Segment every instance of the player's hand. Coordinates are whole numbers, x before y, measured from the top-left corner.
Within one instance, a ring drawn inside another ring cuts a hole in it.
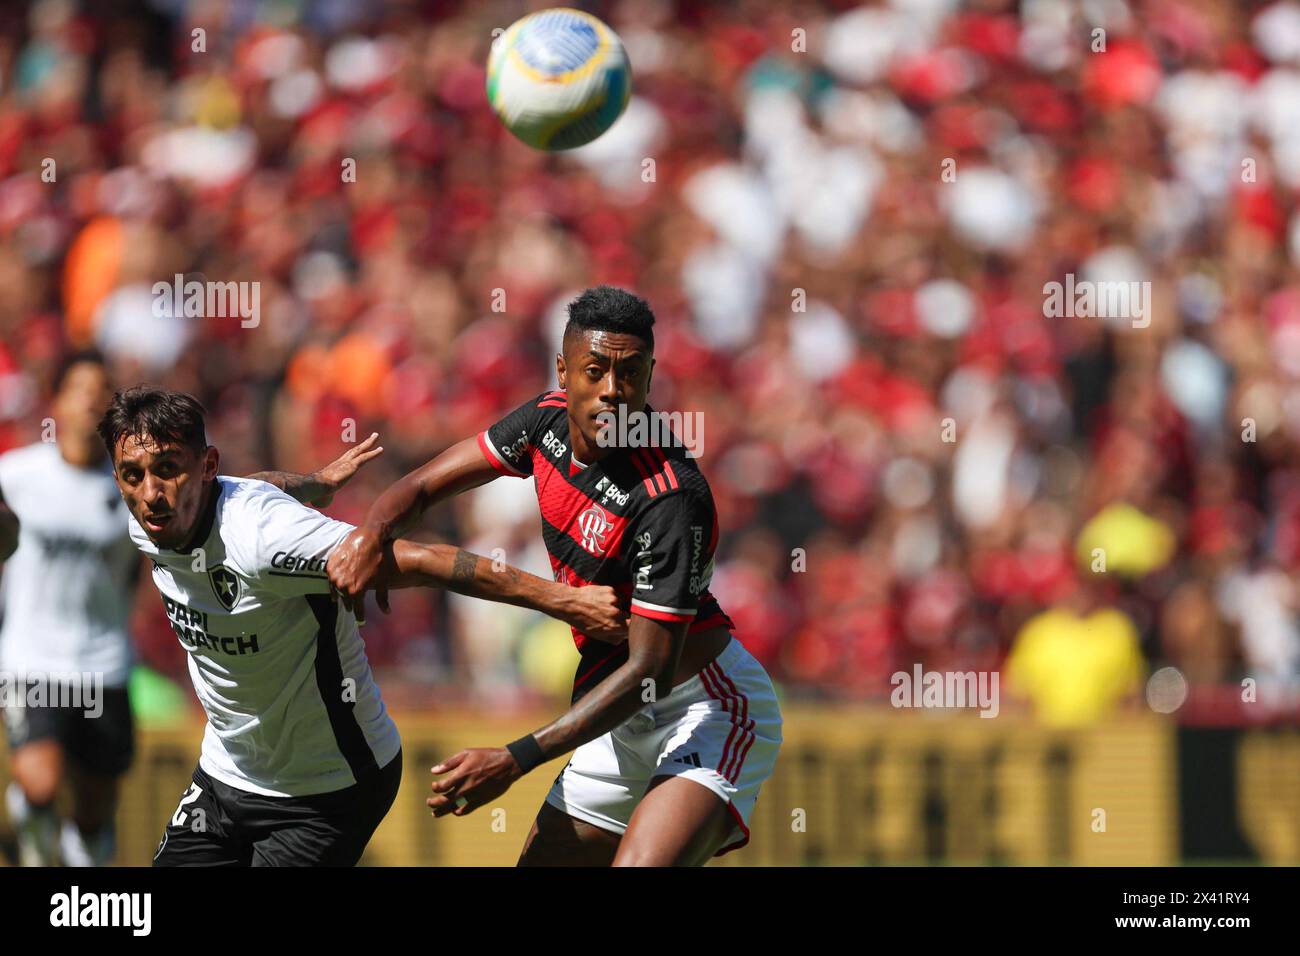
[[[434,795],[425,801],[435,817],[449,815],[463,816],[501,796],[522,774],[519,765],[506,748],[472,748],[463,751],[431,768],[433,775],[446,774],[430,784]]]
[[[383,453],[383,447],[377,445],[379,435],[375,431],[364,441],[354,446],[337,459],[316,472],[313,477],[323,490],[316,496],[313,503],[322,508],[328,506],[332,501],[335,494],[353,477],[360,467]]]
[[[385,547],[379,535],[363,526],[353,530],[330,555],[326,568],[331,586],[342,601],[345,608],[358,614],[358,620],[363,620],[365,592],[374,587],[384,557]],[[387,587],[375,587],[377,601],[383,613],[389,613]]]
[[[577,588],[566,588],[567,594],[562,619],[580,632],[594,639],[611,644],[620,644],[627,640],[629,617],[627,610],[612,587],[601,585],[588,585]]]

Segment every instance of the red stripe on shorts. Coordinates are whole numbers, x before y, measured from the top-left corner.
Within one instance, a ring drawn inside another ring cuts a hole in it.
[[[712,683],[716,679],[710,670],[715,666],[712,662],[700,671],[701,681],[710,697],[719,701],[724,711],[732,715],[732,729],[725,743],[717,771],[721,774],[723,766],[728,762],[729,753],[736,731],[735,714],[730,699],[723,695]]]
[[[741,732],[732,755],[732,765],[723,771],[723,775],[734,784],[745,755],[752,744],[754,739],[753,730],[757,722],[748,718],[748,699],[744,694],[740,693],[733,681],[719,667],[716,672],[726,686],[730,687],[732,692],[741,702],[740,724],[738,726]]]

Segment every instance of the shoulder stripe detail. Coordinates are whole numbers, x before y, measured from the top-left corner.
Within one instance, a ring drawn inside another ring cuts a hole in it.
[[[546,400],[545,401],[539,402],[537,406],[539,408],[567,408],[567,401]]]
[[[654,497],[657,493],[655,487],[645,466],[642,462],[639,456],[640,449],[632,449],[631,453],[629,457],[641,475],[647,491],[650,497]]]
[[[641,473],[648,492],[652,498],[659,493],[680,489],[680,485],[668,459],[660,449],[648,447],[633,449],[631,457]]]
[[[503,458],[492,443],[488,432],[484,430],[478,434],[478,443],[482,452],[490,464],[501,473],[515,477],[526,478],[528,475],[516,469]]]

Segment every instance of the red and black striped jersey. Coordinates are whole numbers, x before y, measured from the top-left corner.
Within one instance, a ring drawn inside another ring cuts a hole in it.
[[[706,479],[682,447],[621,448],[594,464],[585,467],[571,456],[565,391],[551,391],[527,402],[478,435],[479,446],[491,464],[504,475],[535,479],[544,537],[555,580],[577,587],[590,583],[610,586],[631,600],[631,613],[662,621],[692,621],[688,633],[734,625],[708,590],[718,536],[717,511]],[[613,647],[573,630],[581,657],[574,688],[574,701],[627,660],[627,643]]]

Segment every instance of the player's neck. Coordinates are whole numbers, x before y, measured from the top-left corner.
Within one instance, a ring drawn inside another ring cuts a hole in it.
[[[185,541],[174,550],[186,554],[204,543],[212,529],[215,511],[216,499],[219,492],[218,480],[214,479],[205,486],[203,500],[198,511],[198,516],[194,526],[186,537]]]
[[[101,442],[97,440],[82,439],[78,436],[70,436],[65,433],[56,438],[57,447],[61,456],[66,463],[75,468],[88,469],[94,467],[104,460],[106,453]]]
[[[612,447],[588,446],[585,437],[570,424],[569,432],[571,453],[573,459],[579,466],[586,467],[597,463],[610,455],[616,449]]]

